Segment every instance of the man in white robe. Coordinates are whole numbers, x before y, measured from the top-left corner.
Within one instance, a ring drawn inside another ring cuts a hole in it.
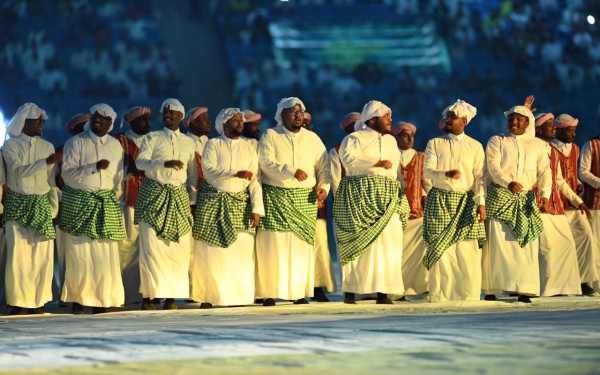
[[[240,138],[252,144],[254,148],[258,151],[258,145],[260,129],[260,122],[262,115],[251,110],[244,110],[243,113],[245,121],[244,124],[244,129]]]
[[[356,294],[364,294],[377,293],[377,304],[393,304],[387,294],[404,295],[404,287],[401,273],[403,232],[410,209],[407,200],[401,192],[401,175],[398,174],[400,155],[395,139],[391,135],[391,109],[379,101],[370,101],[364,106],[359,119],[355,124],[356,131],[344,138],[339,150],[340,157],[345,174],[340,183],[334,199],[333,214],[342,270],[342,289],[345,295],[344,303],[355,304]]]
[[[65,183],[63,190],[61,212],[59,223],[60,228],[66,235],[66,272],[61,301],[73,303],[72,314],[84,314],[84,306],[92,306],[93,313],[107,313],[110,307],[118,307],[124,304],[124,293],[119,260],[119,241],[124,240],[126,236],[122,214],[119,202],[122,193],[123,151],[119,142],[108,134],[113,127],[116,115],[113,109],[105,104],[97,104],[90,109],[91,119],[86,123],[84,132],[66,142],[64,151],[62,176]]]
[[[47,117],[45,111],[32,103],[26,103],[20,107],[7,126],[7,133],[10,137],[4,144],[2,153],[6,167],[6,181],[7,185],[4,216],[2,221],[6,238],[7,262],[5,272],[7,303],[13,307],[10,315],[23,315],[25,308],[29,309],[29,314],[42,314],[41,308],[52,299],[52,284],[54,264],[54,240],[56,236],[53,219],[58,214],[58,200],[55,176],[56,170],[55,165],[56,157],[53,145],[41,138],[43,125]]]
[[[165,127],[161,130],[148,133],[143,140],[136,162],[137,169],[145,171],[145,179],[136,202],[134,223],[139,225],[140,266],[141,290],[144,301],[143,309],[154,310],[153,298],[166,298],[163,309],[168,310],[178,309],[174,298],[189,299],[189,271],[191,247],[191,231],[193,222],[192,207],[195,203],[192,199],[198,179],[197,170],[195,166],[195,146],[193,140],[180,132],[179,125],[185,114],[184,106],[177,99],[166,99],[161,106],[162,120]]]
[[[539,236],[543,229],[543,222],[541,218],[533,189],[537,185],[540,189],[540,206],[547,208],[552,188],[552,177],[547,150],[548,144],[535,137],[535,118],[526,106],[516,106],[504,113],[508,120],[507,133],[494,136],[489,140],[486,149],[486,165],[491,183],[488,188],[486,206],[488,218],[487,226],[487,240],[483,250],[483,288],[486,292],[486,300],[495,300],[495,295],[502,292],[517,293],[519,302],[531,303],[530,297],[540,295],[539,254]]]
[[[445,135],[430,140],[426,147],[424,161],[424,177],[432,181],[432,187],[427,196],[423,222],[423,236],[428,248],[423,262],[429,271],[429,302],[460,300],[479,301],[481,292],[481,251],[478,245],[485,240],[485,231],[483,222],[486,217],[486,200],[484,186],[484,162],[485,158],[483,147],[479,142],[465,134],[464,129],[476,115],[476,108],[462,100],[457,101],[442,112],[445,120],[442,129]]]
[[[249,143],[241,139],[244,117],[238,108],[229,108],[221,111],[217,117],[215,127],[220,137],[210,140],[205,147],[202,158],[202,167],[205,179],[198,192],[193,231],[194,242],[192,299],[201,301],[200,309],[210,308],[214,305],[228,306],[252,304],[255,296],[255,268],[254,237],[260,218],[264,216],[264,209],[262,199],[262,189],[258,180],[258,158],[255,148]]]
[[[259,141],[259,163],[263,188],[263,198],[265,209],[265,217],[260,221],[256,241],[257,269],[256,295],[265,298],[263,306],[274,306],[276,297],[286,300],[293,300],[295,304],[308,304],[306,297],[312,297],[314,292],[314,242],[317,213],[317,200],[322,201],[326,199],[330,187],[331,179],[328,158],[325,146],[317,135],[303,128],[303,114],[305,107],[301,100],[294,97],[282,99],[278,104],[275,118],[277,126],[266,130]]]
[[[2,202],[2,198],[3,198],[6,180],[5,173],[3,157],[0,151],[0,222],[1,222],[4,209]],[[4,270],[6,267],[6,247],[5,236],[4,231],[0,231],[0,270]],[[0,309],[6,305],[5,278],[5,277],[0,277]]]
[[[331,149],[329,153],[330,166],[331,170],[332,185],[331,186],[332,192],[334,196],[341,181],[341,180],[345,175],[345,171],[341,163],[341,160],[339,154],[339,150],[342,144],[338,144]],[[341,129],[348,135],[354,132],[354,126],[356,121],[360,119],[360,112],[351,112],[346,115],[340,124]]]

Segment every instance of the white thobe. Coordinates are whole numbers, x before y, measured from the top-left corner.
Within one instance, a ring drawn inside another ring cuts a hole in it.
[[[325,146],[316,134],[303,128],[297,133],[293,133],[281,125],[266,130],[259,143],[259,164],[261,171],[261,179],[263,184],[285,188],[321,188],[329,192],[331,181],[329,162]],[[314,247],[293,231],[276,232],[258,229],[256,241],[257,277],[256,290],[257,296],[268,298],[279,298],[287,300],[296,300],[312,296],[314,291]],[[305,181],[299,181],[293,177],[299,168],[309,176]]]
[[[247,231],[241,230],[238,234],[236,241],[226,248],[212,245],[195,239],[192,272],[193,284],[191,298],[198,301],[210,303],[214,305],[244,305],[253,303],[255,295],[255,268],[254,235]],[[235,193],[248,189],[253,212],[264,218],[264,210],[262,198],[262,189],[257,179],[258,175],[258,157],[253,145],[241,139],[231,139],[223,135],[208,142],[202,155],[202,169],[205,177],[205,181],[220,192]],[[236,173],[243,170],[250,171],[253,176],[251,180],[242,179],[235,177]]]
[[[483,175],[485,156],[481,143],[463,133],[459,135],[449,134],[429,140],[425,151],[424,170],[424,177],[431,180],[433,187],[443,190],[467,193],[473,191],[473,199],[476,205],[485,205],[485,193]],[[481,291],[481,253],[479,249],[477,240],[465,240],[454,244],[444,251],[443,256],[429,269],[429,300],[433,302],[451,300],[479,300]],[[455,169],[460,171],[460,179],[451,179],[445,176],[446,172]]]
[[[7,254],[6,251],[6,247],[5,236],[4,231],[0,231],[0,270],[6,270],[6,258]],[[0,152],[0,200],[1,202],[2,195],[2,191],[1,187],[5,186],[5,176],[4,163],[1,150]],[[0,307],[2,307],[6,304],[5,283],[5,277],[0,277]],[[2,214],[4,209],[2,203],[0,202],[0,214]]]
[[[191,232],[180,238],[178,242],[170,241],[157,236],[154,228],[146,222],[139,222],[139,231],[141,291],[144,298],[189,298],[189,273],[191,241]],[[195,145],[191,138],[183,134],[179,130],[173,131],[166,128],[147,134],[142,143],[136,162],[138,169],[145,171],[145,176],[162,184],[170,184],[176,186],[186,185],[190,198],[190,204],[195,204],[195,196],[197,192],[197,183],[198,175],[195,163]],[[171,160],[179,160],[187,167],[177,170],[173,168],[164,168],[164,162]]]
[[[526,295],[539,295],[540,291],[539,260],[539,237],[522,248],[518,244],[511,228],[500,221],[492,218],[487,221],[487,240],[483,249],[483,287],[488,294],[496,294],[502,291],[513,292]],[[489,141],[486,150],[486,165],[491,181],[505,188],[513,181],[519,182],[523,187],[524,193],[532,190],[536,185],[540,187],[540,196],[546,198],[550,197],[552,186],[552,177],[548,155],[547,143],[526,134],[518,136],[509,134],[493,136]]]
[[[600,177],[593,174],[591,170],[593,157],[593,152],[590,140],[583,145],[581,150],[580,157],[579,176],[582,181],[596,189],[600,189]],[[600,209],[591,209],[591,206],[590,209],[592,216],[592,220],[590,223],[594,239],[596,239],[596,253],[595,251],[596,267],[600,273],[600,240],[598,240],[600,237]],[[600,283],[597,283],[596,287],[600,289]]]
[[[5,280],[7,301],[8,305],[26,308],[37,308],[52,300],[52,283],[54,264],[54,240],[47,238],[31,227],[25,227],[12,220],[5,223],[5,229],[7,257]],[[55,179],[56,169],[54,164],[48,166],[45,159],[55,152],[52,144],[38,137],[30,137],[24,133],[17,137],[11,138],[5,142],[2,152],[6,166],[6,177],[7,189],[22,195],[47,195],[52,209],[52,218],[58,213],[58,200]]]
[[[119,242],[108,239],[99,239],[93,240],[86,236],[73,236],[65,233],[65,245],[66,271],[61,300],[65,302],[73,302],[92,307],[106,307],[121,306],[124,302],[124,291],[121,274],[119,256]],[[99,138],[90,130],[68,139],[64,147],[62,176],[66,185],[72,188],[89,192],[96,192],[100,190],[114,190],[117,201],[121,199],[122,190],[121,186],[123,170],[123,152],[120,142],[108,135]],[[96,165],[99,160],[109,160],[109,165],[106,169],[98,171]]]
[[[378,293],[404,295],[404,287],[401,270],[402,266],[402,253],[403,233],[402,222],[399,214],[394,214],[379,236],[365,251],[359,258],[342,266],[342,292],[365,294]],[[346,176],[376,175],[402,181],[399,171],[400,154],[395,139],[390,135],[384,135],[370,128],[365,129],[351,134],[344,138],[339,151],[342,164],[346,171]],[[373,166],[380,160],[387,160],[391,162],[393,168],[387,169]]]
[[[258,140],[253,138],[248,138],[243,136],[239,136],[241,137],[239,138],[251,144],[255,150],[257,153],[258,151]]]

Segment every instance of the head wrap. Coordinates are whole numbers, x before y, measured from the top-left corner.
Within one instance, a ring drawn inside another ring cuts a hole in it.
[[[575,127],[578,125],[579,120],[567,114],[562,114],[560,115],[554,119],[554,124],[556,128],[560,128]]]
[[[256,113],[250,110],[244,110],[243,113],[245,120],[245,122],[255,122],[260,120],[261,118],[262,117],[260,113]]]
[[[372,100],[365,104],[361,113],[358,121],[356,121],[354,127],[356,131],[358,131],[366,129],[366,122],[374,117],[380,117],[385,115],[389,113],[391,115],[392,112],[390,108],[381,102]]]
[[[402,131],[403,130],[407,130],[415,134],[417,130],[416,126],[410,123],[406,122],[400,122],[398,123],[392,127],[392,134],[395,136],[399,135]]]
[[[554,115],[551,113],[539,113],[539,114],[535,116],[535,127],[538,127],[542,125],[549,120],[553,120],[554,119]]]
[[[108,132],[112,131],[114,124],[117,115],[113,108],[108,105],[103,103],[99,103],[90,108],[90,114],[93,116],[97,111],[100,115],[111,118],[111,125]],[[83,130],[88,131],[90,128],[90,123],[91,117],[86,123]]]
[[[160,113],[163,113],[163,109],[168,106],[169,106],[170,110],[180,112],[184,117],[185,115],[185,111],[184,107],[179,100],[173,98],[169,98],[164,101],[161,106]]]
[[[345,131],[346,128],[351,125],[354,125],[356,121],[360,119],[360,113],[356,112],[352,112],[348,114],[347,114],[340,124],[341,129]]]
[[[125,121],[129,123],[135,119],[145,114],[151,114],[151,110],[149,107],[143,106],[136,106],[131,108],[128,112],[124,114],[122,118],[120,127],[122,128]]]
[[[528,117],[529,121],[529,124],[525,131],[524,135],[528,137],[535,138],[535,119],[532,112],[528,108],[520,105],[512,107],[510,110],[503,112],[507,118],[510,114],[515,113]]]
[[[281,99],[277,106],[276,114],[274,118],[277,122],[277,125],[282,124],[281,111],[286,108],[291,108],[298,104],[304,112],[306,110],[305,106],[301,100],[299,98],[295,97],[287,97],[289,98],[285,98]]]
[[[447,112],[451,111],[455,113],[457,117],[462,118],[466,118],[467,124],[476,116],[477,112],[477,108],[462,100],[458,99],[455,103],[449,106],[443,111],[442,116],[446,116]]]
[[[78,125],[82,123],[86,123],[90,119],[91,115],[86,113],[84,114],[80,114],[76,115],[69,120],[65,126],[66,130],[69,134],[72,134],[73,129]]]
[[[209,109],[205,107],[195,107],[191,109],[190,109],[185,116],[185,117],[182,122],[182,126],[189,127],[189,124],[193,121],[199,116],[203,113],[206,113]]]
[[[11,137],[16,137],[22,135],[22,130],[27,119],[38,119],[41,115],[43,120],[47,120],[47,116],[45,111],[33,103],[25,103],[19,107],[16,113],[7,124],[6,129],[7,134]]]
[[[304,112],[303,117],[303,118],[307,120],[312,121],[312,117],[310,113],[306,112]]]
[[[226,109],[222,109],[217,116],[216,120],[215,129],[218,133],[220,135],[224,133],[223,125],[236,114],[238,113],[242,114],[243,121],[245,121],[244,115],[242,111],[238,108],[228,108]]]

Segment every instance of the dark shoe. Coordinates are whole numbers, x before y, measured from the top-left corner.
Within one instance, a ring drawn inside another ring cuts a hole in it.
[[[532,303],[530,297],[523,295],[519,295],[518,299],[516,300],[519,302],[528,303]]]
[[[315,287],[314,290],[314,295],[311,299],[314,301],[319,302],[330,302],[330,301],[324,292],[324,287]]]
[[[44,314],[41,308],[29,308],[28,311],[28,315],[37,315]]]
[[[22,315],[26,315],[24,309],[20,307],[16,307],[16,306],[12,308],[10,314],[11,316]]]
[[[176,304],[175,303],[173,298],[167,298],[163,306],[163,310],[177,310],[178,308]]]
[[[210,303],[201,303],[199,308],[202,309],[210,309],[212,308],[212,304]]]
[[[377,299],[376,304],[393,304],[393,303],[387,296],[387,294],[383,293],[377,293]]]
[[[186,298],[185,303],[195,303],[197,302],[191,299],[187,299]]]
[[[344,293],[344,301],[342,301],[346,304],[356,304],[355,295],[355,293]]]
[[[406,297],[404,296],[401,297],[396,299],[395,301],[402,302],[406,302]]]
[[[153,300],[152,298],[152,303],[155,304],[159,304],[163,301],[162,300],[161,298],[154,298]]]
[[[153,303],[152,304],[150,300],[147,301],[149,302],[144,301],[141,305],[141,310],[149,311],[156,310],[156,309]]]
[[[71,313],[75,315],[81,315],[85,314],[84,307],[84,306],[78,303],[73,303],[72,305],[72,309]]]
[[[263,298],[259,299],[255,299],[254,302],[256,304],[263,304],[265,301],[265,299],[261,299]]]
[[[488,295],[486,294],[484,298],[485,301],[496,301],[496,296],[494,295]]]
[[[275,306],[276,304],[274,299],[272,298],[265,298],[263,304],[261,305],[266,306]]]
[[[509,293],[508,296],[511,297],[517,297],[520,295],[517,293]]]
[[[110,310],[109,308],[101,307],[93,307],[92,310],[92,314],[102,314],[110,312]]]
[[[304,304],[309,304],[309,302],[304,298],[300,299],[299,299],[293,302],[293,304],[297,305]]]
[[[595,293],[594,289],[590,287],[587,283],[582,283],[581,285],[582,293],[583,295],[588,296],[593,296]]]

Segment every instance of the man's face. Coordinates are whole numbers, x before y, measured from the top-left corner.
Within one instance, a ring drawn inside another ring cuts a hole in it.
[[[529,120],[526,116],[516,113],[512,113],[508,115],[507,130],[508,128],[509,132],[515,135],[523,135],[529,125]]]
[[[294,107],[288,108],[284,108],[281,113],[282,122],[285,128],[291,131],[297,132],[302,128],[304,120],[303,116],[303,112],[301,107],[298,103]]]
[[[207,112],[204,112],[191,122],[189,128],[194,134],[198,133],[199,134],[205,135],[210,133],[212,123],[208,116]]]
[[[101,137],[107,134],[112,124],[112,120],[111,117],[102,115],[97,111],[90,117],[90,128],[93,133],[98,136]]]
[[[541,125],[537,127],[536,128],[536,135],[540,138],[544,140],[549,141],[555,138],[556,134],[556,129],[553,123],[553,120],[548,120]]]
[[[168,128],[173,130],[178,128],[181,121],[183,117],[182,113],[178,111],[174,111],[170,109],[170,106],[165,106],[163,109],[162,118],[163,124]]]
[[[148,134],[150,132],[151,126],[150,114],[145,114],[136,118],[130,122],[130,126],[132,131],[137,134],[142,135]]]
[[[239,137],[242,133],[244,128],[243,121],[243,117],[241,113],[235,113],[232,118],[225,122],[223,127],[225,135],[229,138],[235,138]]]
[[[392,132],[391,128],[392,126],[392,121],[391,114],[387,113],[383,116],[375,117],[368,121],[373,125],[369,126],[374,130],[377,131],[382,134],[391,134]]]
[[[568,127],[566,128],[557,128],[556,131],[556,138],[560,141],[564,143],[572,143],[576,135],[576,127]]]
[[[411,149],[414,145],[414,133],[408,130],[404,129],[396,136],[396,140],[399,148],[402,150],[406,150]]]
[[[466,119],[462,117],[458,117],[453,111],[448,111],[445,116],[445,123],[442,129],[444,133],[449,134],[459,135],[464,133],[464,129],[467,124]]]
[[[30,136],[41,136],[45,120],[44,121],[41,114],[37,119],[27,119],[25,120],[22,132]]]
[[[259,139],[259,135],[260,129],[259,121],[254,121],[252,122],[245,122],[244,125],[243,136],[247,138],[257,139],[258,140]]]

